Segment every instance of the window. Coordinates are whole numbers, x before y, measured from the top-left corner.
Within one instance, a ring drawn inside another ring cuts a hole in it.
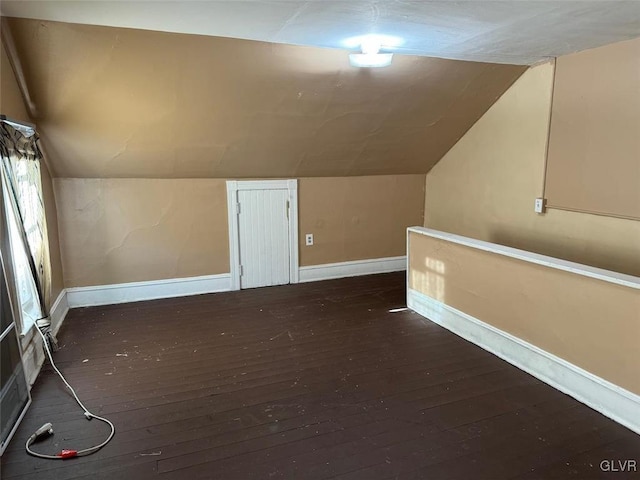
[[[2,202],[5,206],[7,234],[15,284],[15,304],[20,306],[21,315],[16,322],[21,333],[27,332],[37,320],[46,316],[43,305],[47,301],[50,285],[50,272],[45,213],[44,208],[40,175],[40,166],[41,154],[37,146],[37,136],[33,128],[16,128],[3,120],[0,124],[2,163]]]
[[[13,263],[15,275],[17,295],[21,308],[22,316],[19,330],[24,334],[42,315],[37,290],[31,271],[26,251],[21,240],[16,217],[7,194],[8,190],[3,183],[4,204],[6,208],[7,220],[9,232],[9,241],[11,248],[11,255]],[[35,237],[32,231],[31,236]],[[29,236],[28,230],[26,235]]]

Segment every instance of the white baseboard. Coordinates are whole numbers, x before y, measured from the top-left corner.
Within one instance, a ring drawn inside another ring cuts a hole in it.
[[[70,308],[68,301],[67,292],[64,288],[52,306],[49,315],[51,322],[52,335],[56,336]]]
[[[117,284],[82,287],[71,287],[66,289],[66,306],[71,308],[114,304],[211,293],[231,291],[231,279],[229,273],[215,275]],[[406,256],[355,261],[300,267],[299,272],[299,282],[306,282],[406,270]]]
[[[356,276],[401,271],[406,270],[406,256],[361,260],[299,267],[299,283]]]
[[[114,304],[194,295],[227,291],[230,291],[230,273],[223,274],[150,281],[95,286],[66,288],[68,303],[70,308]]]
[[[635,432],[640,434],[640,396],[628,391],[539,348],[445,304],[412,289],[407,289],[407,306],[421,315],[516,366],[566,394],[587,405]]]

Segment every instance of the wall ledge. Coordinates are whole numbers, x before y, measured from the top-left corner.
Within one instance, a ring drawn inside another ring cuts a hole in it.
[[[231,286],[230,273],[192,277],[115,284],[81,287],[73,287],[67,288],[68,304],[71,308],[115,304],[196,295],[229,291]]]
[[[524,261],[537,264],[620,285],[640,290],[640,277],[625,274],[589,266],[556,258],[484,241],[423,227],[409,227],[406,231],[443,240],[473,248],[518,259]]]
[[[406,270],[406,256],[400,256],[396,257],[391,257],[351,261],[308,266],[299,267],[299,283],[317,281],[373,274],[386,273]]]
[[[640,435],[640,396],[618,386],[525,341],[492,326],[476,318],[412,289],[407,288],[407,306],[424,317],[505,360],[526,372],[632,430]]]

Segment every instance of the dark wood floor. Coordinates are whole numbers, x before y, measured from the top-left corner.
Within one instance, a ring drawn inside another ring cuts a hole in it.
[[[45,422],[53,422],[56,435],[35,446],[39,451],[52,453],[64,448],[84,448],[103,438],[108,429],[97,421],[88,422],[47,365],[33,389],[34,403],[2,460],[2,478],[41,479],[258,479],[375,479],[628,478],[628,473],[602,473],[599,466],[602,460],[640,460],[640,437],[516,368],[409,311],[389,311],[404,306],[404,274],[398,273],[229,293],[71,310],[59,338],[62,347],[55,359],[90,410],[111,419],[118,429],[113,442],[93,456],[63,461],[47,461],[28,456],[22,448],[26,438]]]

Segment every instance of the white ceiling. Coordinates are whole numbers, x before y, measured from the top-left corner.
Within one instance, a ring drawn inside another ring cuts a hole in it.
[[[396,36],[404,39],[404,45],[388,50],[400,53],[466,60],[518,64],[534,64],[553,57],[640,36],[640,1],[553,0],[451,1],[379,0],[316,0],[154,1],[49,0],[45,1],[3,0],[0,6],[1,15],[56,21],[238,38],[299,45],[344,48],[344,40],[351,37],[372,33]]]

